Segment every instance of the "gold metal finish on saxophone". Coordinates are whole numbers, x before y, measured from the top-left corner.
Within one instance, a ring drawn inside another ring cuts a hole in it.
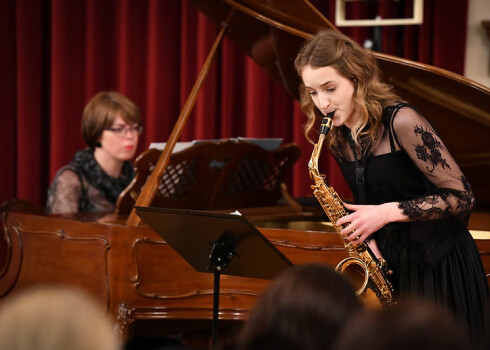
[[[326,134],[331,129],[333,113],[325,115],[321,125],[319,139],[313,150],[308,166],[310,176],[314,183],[311,187],[315,196],[321,205],[340,237],[349,256],[337,265],[336,270],[343,275],[353,283],[356,289],[356,294],[362,297],[367,304],[372,305],[390,305],[394,303],[393,288],[391,282],[387,279],[388,274],[386,261],[383,258],[378,260],[371,251],[366,243],[355,244],[348,240],[345,236],[340,233],[347,225],[336,225],[337,220],[344,216],[348,215],[341,199],[335,190],[326,184],[325,179],[325,175],[320,174],[318,170],[318,161]]]

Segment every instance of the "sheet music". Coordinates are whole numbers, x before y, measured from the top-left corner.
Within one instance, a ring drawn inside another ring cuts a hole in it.
[[[237,137],[238,142],[239,141],[247,141],[256,144],[261,147],[269,151],[278,149],[281,145],[284,139],[280,138],[255,138],[241,137]]]
[[[195,145],[194,141],[189,141],[191,142],[178,142],[176,143],[172,153],[175,153],[183,150],[194,145]],[[150,149],[152,148],[160,150],[162,150],[165,148],[166,144],[166,142],[162,142],[158,143],[154,142],[152,144],[151,142],[149,147]]]
[[[275,150],[279,148],[283,142],[283,138],[257,138],[239,137],[235,137],[237,138],[221,139],[196,140],[185,142],[177,142],[173,150],[173,154],[174,153],[181,151],[189,147],[205,142],[214,142],[233,141],[237,142],[242,141],[246,141],[257,145],[269,151]],[[165,148],[166,142],[151,142],[149,148],[154,148],[159,150],[163,150]]]

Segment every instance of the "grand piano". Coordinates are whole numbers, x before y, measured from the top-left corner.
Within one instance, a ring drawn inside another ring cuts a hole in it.
[[[298,79],[291,63],[302,42],[320,29],[335,27],[305,0],[286,1],[226,0],[193,0],[194,4],[220,28],[216,41],[163,151],[146,153],[141,156],[137,179],[122,193],[114,213],[54,215],[13,211],[4,213],[2,221],[7,253],[4,266],[0,268],[0,299],[37,284],[62,284],[82,288],[100,301],[117,322],[119,331],[126,340],[151,328],[163,333],[206,325],[210,329],[213,304],[213,275],[196,271],[166,242],[136,215],[134,206],[179,206],[164,199],[163,185],[171,170],[183,164],[181,173],[185,173],[189,158],[172,152],[223,37],[227,35],[276,79],[291,95],[298,97]],[[415,104],[437,129],[457,160],[471,184],[477,197],[478,207],[470,222],[470,228],[479,248],[488,278],[490,277],[490,189],[485,182],[490,166],[490,90],[461,76],[430,66],[375,52],[386,78],[393,83],[404,98]],[[294,263],[320,262],[334,266],[346,255],[340,240],[318,208],[304,207],[287,197],[287,192],[277,183],[274,190],[286,195],[283,205],[264,204],[257,199],[256,205],[230,202],[224,207],[219,207],[220,200],[193,209],[218,210],[240,210],[272,244]],[[270,284],[268,280],[222,275],[221,280],[219,319],[231,322],[245,320],[256,298]],[[296,157],[293,149],[286,156],[292,162]],[[287,161],[276,161],[287,169]]]

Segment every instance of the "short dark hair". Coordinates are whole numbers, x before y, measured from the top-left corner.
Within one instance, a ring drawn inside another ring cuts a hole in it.
[[[94,148],[104,129],[111,127],[118,114],[119,114],[126,123],[133,123],[142,124],[140,111],[137,105],[121,94],[113,91],[105,91],[97,94],[88,102],[84,109],[81,124],[81,131],[83,139],[90,148]]]

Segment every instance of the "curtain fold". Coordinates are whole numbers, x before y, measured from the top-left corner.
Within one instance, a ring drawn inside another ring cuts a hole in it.
[[[2,106],[2,111],[0,133],[0,161],[2,165],[0,187],[0,203],[17,195],[16,187],[17,152],[15,132],[16,128],[16,117],[17,113],[16,108],[16,36],[15,3],[12,1],[2,1],[0,5],[0,52],[3,52],[0,56],[0,106]]]
[[[216,37],[218,29],[188,1],[128,0],[19,0],[0,2],[0,64],[2,117],[0,157],[3,172],[0,184],[0,203],[15,197],[43,205],[48,185],[60,167],[70,161],[74,153],[84,146],[80,133],[80,122],[84,105],[95,94],[104,90],[116,90],[132,99],[141,109],[145,127],[137,153],[147,148],[150,142],[162,142],[168,138]],[[181,140],[224,138],[240,136],[253,137],[282,137],[286,143],[295,142],[302,148],[302,156],[294,168],[288,183],[290,192],[296,196],[311,195],[307,164],[312,148],[304,138],[302,128],[306,120],[297,103],[251,59],[226,37],[182,134]],[[467,0],[461,0],[448,3],[441,0],[425,0],[424,25],[383,29],[382,51],[462,73],[464,64]],[[321,170],[340,195],[349,197],[350,193],[335,162],[325,150]],[[374,9],[356,8],[351,15],[378,13],[388,16],[401,10],[384,4]],[[372,28],[339,28],[360,43],[372,35]],[[330,21],[334,22],[334,1],[311,1]],[[409,2],[401,2],[405,12],[411,11]]]

